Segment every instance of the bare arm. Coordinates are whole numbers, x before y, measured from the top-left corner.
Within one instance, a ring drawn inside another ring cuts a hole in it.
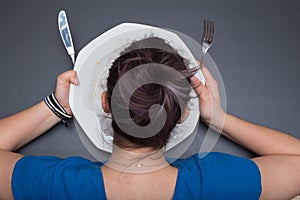
[[[10,151],[16,150],[29,142],[39,136],[60,121],[60,119],[54,115],[50,109],[46,105],[44,102],[40,102],[32,107],[16,114],[0,120],[0,149]]]
[[[300,140],[296,138],[282,132],[262,126],[247,122],[234,116],[226,114],[225,121],[223,130],[223,134],[230,139],[250,150],[260,155],[284,154],[293,155],[300,155]]]
[[[16,114],[0,120],[0,149],[10,151],[16,150],[29,142],[39,136],[50,128],[57,124],[60,120],[57,116],[53,114],[51,110],[48,108],[44,102],[40,102],[32,107]],[[55,95],[59,101],[63,106],[67,112],[72,113],[68,103],[69,88],[71,83],[78,84],[76,80],[76,71],[68,71],[58,76]]]
[[[223,135],[227,137],[233,141],[250,150],[260,155],[283,154],[296,155],[300,155],[300,140],[282,132],[262,126],[251,123],[228,114],[224,113],[220,103],[220,100],[217,82],[206,68],[202,70],[206,80],[206,85],[201,84],[201,82],[197,79],[191,81],[200,99],[200,110],[202,120],[209,125],[215,129],[221,130]]]

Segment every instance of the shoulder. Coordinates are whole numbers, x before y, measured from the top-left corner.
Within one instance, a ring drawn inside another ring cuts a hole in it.
[[[53,156],[24,156],[17,162],[25,162],[43,163],[50,163],[54,164],[61,163],[80,164],[84,164],[82,163],[89,164],[98,164],[82,157],[77,156],[73,156],[65,158],[61,158]]]
[[[181,187],[185,191],[189,191],[188,196],[192,192],[197,192],[197,196],[203,197],[211,197],[211,199],[221,199],[225,197],[232,199],[237,198],[245,198],[241,196],[247,195],[252,198],[254,197],[259,197],[261,191],[260,174],[258,168],[254,162],[249,159],[222,153],[213,152],[211,153],[197,154],[185,159],[175,161],[172,165],[178,168],[179,172],[179,182],[181,182]]]
[[[184,168],[192,169],[190,168],[197,169],[202,168],[207,166],[211,167],[215,167],[222,168],[231,166],[232,167],[239,165],[246,166],[250,165],[248,166],[256,167],[256,163],[251,160],[247,158],[239,157],[232,155],[224,153],[216,152],[211,152],[209,153],[205,153],[195,154],[185,159],[179,159],[173,162],[172,165],[178,168],[186,169]]]
[[[65,159],[49,156],[43,156],[39,157],[31,156],[25,156],[16,163],[12,178],[12,189],[15,197],[36,197],[36,199],[48,199],[48,197],[56,197],[56,199],[61,199],[75,197],[82,197],[83,198],[90,193],[97,194],[103,184],[102,174],[100,169],[101,163],[95,163],[80,157],[70,157]]]
[[[94,168],[97,169],[103,164],[99,163],[95,163],[87,159],[80,157],[76,156],[65,158],[61,158],[50,156],[24,156],[17,162],[15,166],[14,173],[16,173],[20,170],[24,172],[25,171],[32,171],[29,169],[31,169],[37,172],[42,171],[46,168],[48,173],[53,172],[57,172],[61,171],[65,172],[69,170],[71,171],[78,170],[86,171]]]

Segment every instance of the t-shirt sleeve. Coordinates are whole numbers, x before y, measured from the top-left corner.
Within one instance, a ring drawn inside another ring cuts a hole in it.
[[[173,165],[179,168],[179,175],[177,182],[176,190],[174,195],[174,199],[195,199],[216,200],[221,199],[228,200],[226,199],[235,200],[255,200],[259,199],[261,192],[261,179],[259,170],[255,163],[249,159],[234,156],[222,153],[213,152],[213,153],[194,155],[192,157],[174,163]]]
[[[15,166],[12,177],[12,188],[14,199],[41,199],[45,200],[50,199],[105,199],[105,194],[101,170],[100,166],[88,160],[78,157],[72,157],[64,159],[48,156],[39,157],[29,156],[25,156],[18,161]]]
[[[261,178],[259,170],[256,164],[252,160],[221,153],[213,153],[202,159],[198,159],[198,163],[201,167],[201,170],[203,175],[202,180],[204,196],[208,199],[222,199],[241,200],[239,199],[248,200],[254,200],[260,198],[261,190]]]

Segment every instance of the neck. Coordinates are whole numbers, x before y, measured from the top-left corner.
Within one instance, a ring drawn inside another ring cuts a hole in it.
[[[165,159],[164,154],[164,149],[154,150],[150,148],[128,149],[124,149],[114,145],[113,148],[112,154],[110,158],[106,164],[109,167],[119,171],[133,173],[144,173],[162,169],[163,168],[170,165],[169,164]]]

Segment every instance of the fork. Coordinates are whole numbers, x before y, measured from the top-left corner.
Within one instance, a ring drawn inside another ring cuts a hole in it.
[[[212,45],[213,41],[214,31],[214,21],[209,19],[204,19],[204,28],[203,30],[201,43],[202,49],[202,56],[200,60],[200,68],[201,70],[204,60],[204,58],[207,52]]]

